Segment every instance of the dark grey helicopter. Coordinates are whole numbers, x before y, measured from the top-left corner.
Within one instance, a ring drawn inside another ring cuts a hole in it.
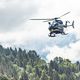
[[[50,32],[49,35],[49,37],[55,37],[57,33],[58,34],[66,35],[65,31],[64,33],[64,28],[68,28],[66,27],[71,26],[74,28],[74,20],[71,25],[69,21],[65,21],[65,23],[64,25],[62,20],[60,20],[61,17],[66,15],[70,13],[71,12],[68,12],[63,15],[59,17],[54,18],[40,19],[29,19],[32,20],[43,20],[44,22],[48,22],[49,26],[49,28],[48,28]],[[52,22],[53,23],[50,22],[51,20]],[[69,26],[69,24],[70,24],[70,25]]]

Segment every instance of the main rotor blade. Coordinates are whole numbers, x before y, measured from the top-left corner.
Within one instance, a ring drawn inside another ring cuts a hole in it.
[[[60,18],[70,13],[71,12],[68,12],[64,14],[57,18]]]
[[[32,20],[45,20],[42,22],[46,22],[54,20],[56,18],[47,18],[45,19],[29,19]],[[68,12],[64,14],[59,17],[57,17],[57,19],[58,19],[70,13],[71,12]]]
[[[44,22],[48,22],[53,20],[55,19],[52,19],[43,21]]]
[[[50,19],[46,18],[48,19],[29,19],[32,20],[52,20]]]

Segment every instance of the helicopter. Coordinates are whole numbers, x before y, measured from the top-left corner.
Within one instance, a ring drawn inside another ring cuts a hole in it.
[[[64,28],[68,28],[66,27],[71,26],[74,28],[74,21],[73,19],[72,24],[69,23],[71,22],[67,20],[67,22],[66,20],[64,25],[63,22],[60,18],[70,13],[71,12],[68,12],[64,14],[59,17],[52,18],[42,19],[29,19],[32,20],[43,20],[43,22],[48,22],[49,26],[49,28],[48,28],[50,32],[48,36],[51,37],[56,37],[56,33],[57,34],[67,35],[68,34],[64,32]],[[51,21],[52,21],[52,22],[51,23]]]

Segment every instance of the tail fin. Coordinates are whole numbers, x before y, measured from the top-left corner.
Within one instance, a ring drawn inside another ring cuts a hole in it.
[[[74,20],[72,23],[72,27],[74,28]]]
[[[68,25],[66,24],[71,22],[67,21],[65,23],[65,27],[66,29]],[[72,26],[72,25],[71,24],[71,26]]]
[[[65,28],[67,28],[67,20],[65,23]]]

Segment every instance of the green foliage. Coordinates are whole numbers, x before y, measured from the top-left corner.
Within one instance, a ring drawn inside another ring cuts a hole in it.
[[[48,75],[47,75],[45,70],[43,70],[42,73],[40,80],[49,80],[49,79]]]
[[[72,63],[69,59],[64,59],[60,57],[55,57],[54,60],[52,60],[48,63],[44,60],[40,58],[40,56],[35,52],[37,51],[31,50],[27,52],[25,51],[27,50],[22,50],[21,48],[17,49],[16,48],[14,49],[10,48],[12,47],[8,48],[5,48],[0,45],[0,80],[80,80],[80,64],[78,60],[76,63]]]
[[[0,80],[10,80],[8,78],[4,76],[0,76]]]
[[[21,76],[20,80],[29,80],[28,77],[28,73],[27,75],[26,71],[24,71]]]

